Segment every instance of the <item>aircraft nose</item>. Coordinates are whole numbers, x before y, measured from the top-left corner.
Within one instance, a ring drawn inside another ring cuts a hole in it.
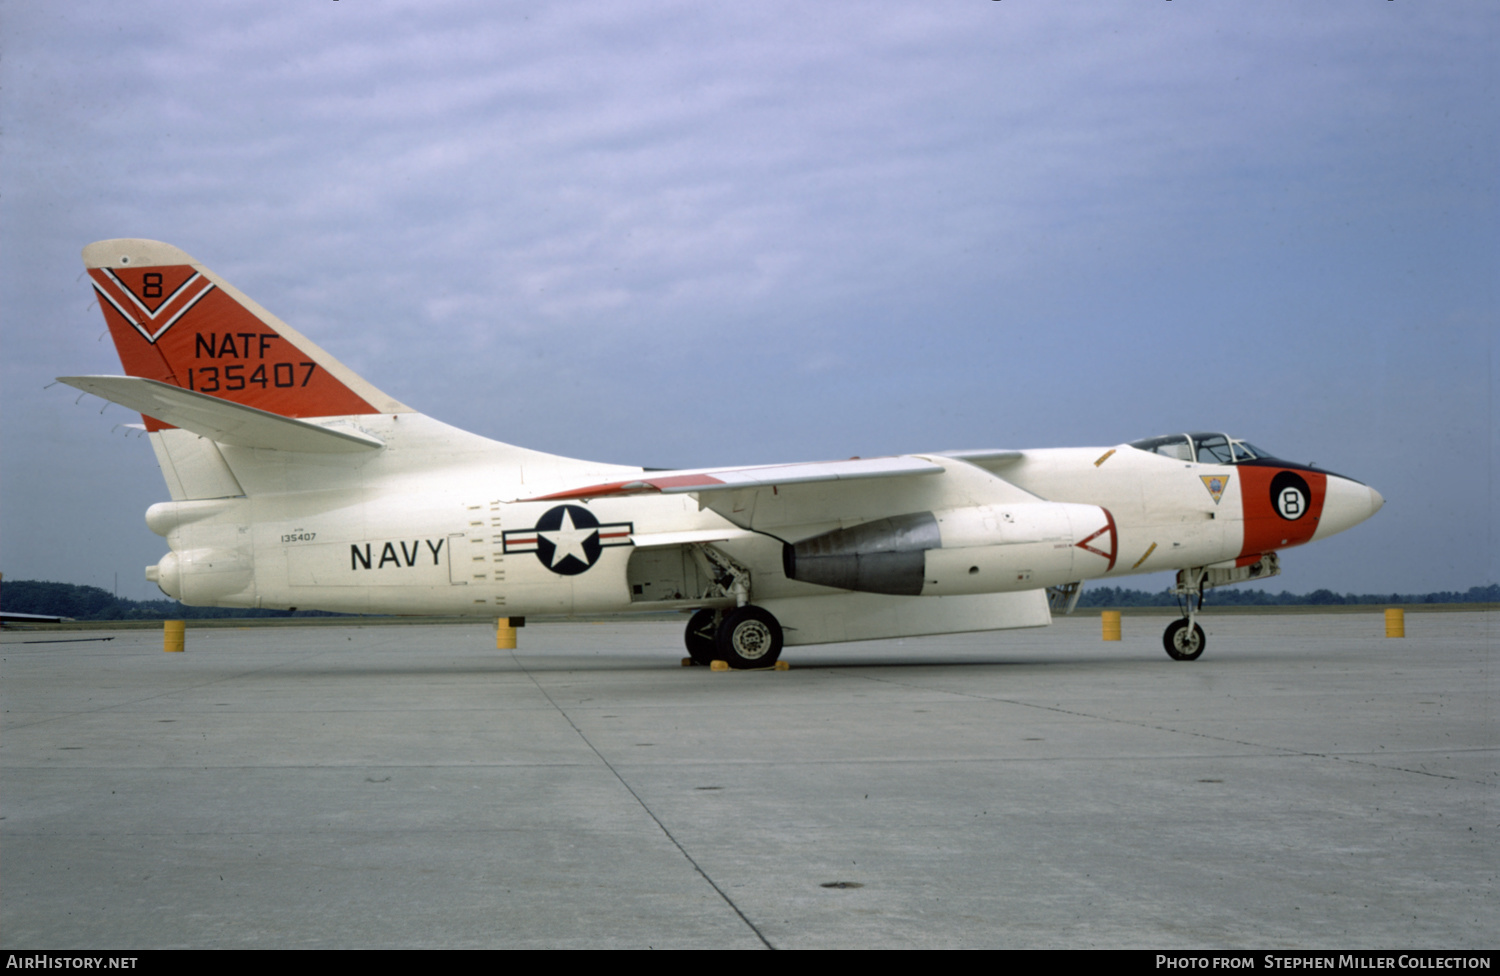
[[[1384,500],[1380,493],[1369,487],[1353,480],[1330,474],[1327,478],[1327,487],[1322,514],[1315,538],[1322,538],[1347,529],[1369,518],[1383,507]]]

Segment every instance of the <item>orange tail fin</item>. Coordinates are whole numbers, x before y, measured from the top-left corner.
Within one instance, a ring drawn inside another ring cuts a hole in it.
[[[302,418],[409,412],[410,408],[393,400],[179,249],[156,241],[122,239],[97,242],[84,249],[83,258],[126,373],[288,417]],[[146,416],[147,429],[154,431],[169,426]]]

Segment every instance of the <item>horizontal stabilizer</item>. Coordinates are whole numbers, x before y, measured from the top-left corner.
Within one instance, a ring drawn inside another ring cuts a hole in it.
[[[164,422],[227,445],[310,453],[345,453],[378,449],[386,446],[380,439],[347,427],[329,427],[264,411],[146,378],[118,376],[59,377],[59,381]]]
[[[894,457],[747,467],[650,472],[630,480],[600,484],[545,495],[531,500],[581,499],[648,494],[681,494],[890,477],[938,474],[945,470],[942,466],[916,457],[898,456]]]

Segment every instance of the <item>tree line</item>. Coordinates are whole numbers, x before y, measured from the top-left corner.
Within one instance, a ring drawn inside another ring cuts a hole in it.
[[[237,608],[191,607],[170,599],[138,601],[116,596],[100,587],[53,582],[5,579],[0,585],[0,609],[11,612],[65,617],[87,621],[110,620],[144,620],[330,616],[341,615],[317,610],[296,611]]]
[[[13,612],[70,617],[77,620],[143,620],[326,616],[342,615],[316,610],[285,611],[236,608],[191,607],[169,599],[138,601],[115,596],[100,587],[43,581],[5,580],[0,586],[0,608]],[[1472,587],[1463,592],[1444,591],[1422,594],[1339,594],[1323,588],[1307,594],[1221,588],[1210,591],[1206,603],[1221,606],[1289,606],[1500,603],[1500,583]],[[1148,591],[1086,584],[1078,606],[1090,608],[1120,608],[1177,605],[1177,598],[1165,591]]]
[[[1472,587],[1465,591],[1441,591],[1423,594],[1384,593],[1380,594],[1339,594],[1327,589],[1319,589],[1307,594],[1226,588],[1207,590],[1205,604],[1212,606],[1306,606],[1493,603],[1500,602],[1500,584]],[[1106,586],[1090,587],[1086,584],[1079,601],[1079,607],[1110,608],[1154,606],[1177,606],[1179,598],[1166,591],[1145,591]]]

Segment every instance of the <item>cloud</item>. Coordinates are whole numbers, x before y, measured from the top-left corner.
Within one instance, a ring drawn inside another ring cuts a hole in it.
[[[1492,330],[1496,132],[1492,56],[1497,17],[1485,3],[1450,3],[1439,17],[1410,5],[1258,5],[1253,12],[1176,4],[1047,9],[1000,3],[925,7],[898,4],[608,5],[290,3],[221,7],[164,1],[16,7],[4,24],[0,283],[6,297],[3,432],[16,451],[89,451],[86,424],[45,449],[16,417],[55,406],[36,392],[54,374],[115,369],[78,274],[77,249],[97,237],[152,236],[182,246],[399,398],[459,424],[562,453],[695,464],[997,444],[1094,443],[1213,422],[1260,441],[1344,442],[1344,416],[1424,408],[1413,393],[1350,379],[1377,351],[1394,360],[1429,354],[1459,370],[1469,355],[1412,338],[1411,321],[1467,311]],[[19,513],[56,512],[6,474],[6,528]],[[1345,398],[1329,413],[1318,402],[1330,382]],[[1482,442],[1488,422],[1471,410],[1466,429]],[[1366,457],[1330,458],[1357,476]],[[1478,459],[1454,476],[1484,477]]]

